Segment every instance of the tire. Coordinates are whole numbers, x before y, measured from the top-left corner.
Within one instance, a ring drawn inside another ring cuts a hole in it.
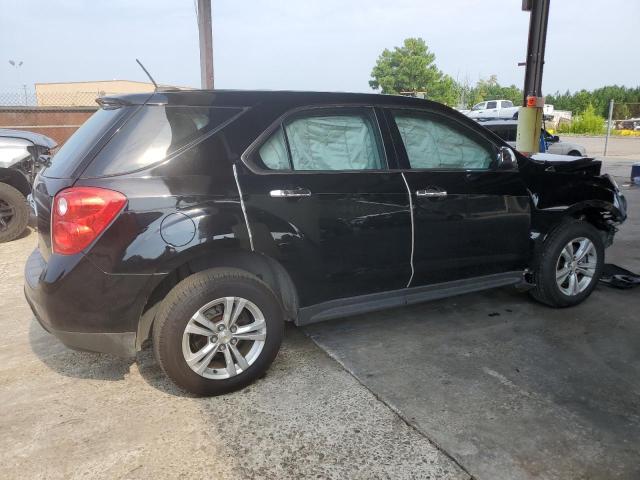
[[[6,242],[16,239],[23,233],[27,226],[29,220],[30,208],[25,197],[21,192],[10,185],[4,183],[0,183],[0,243]]]
[[[571,156],[581,157],[582,155],[579,151],[575,150],[573,150],[569,152],[568,155]]]
[[[570,220],[562,223],[551,232],[537,254],[534,264],[534,277],[535,287],[529,292],[536,300],[549,306],[560,308],[576,305],[585,300],[591,293],[596,286],[601,275],[604,262],[604,245],[601,233],[592,225],[582,220]],[[579,261],[572,260],[581,254],[581,247],[589,244],[579,239],[588,240],[594,248],[587,247],[594,254],[589,254]],[[580,272],[591,272],[591,277]],[[576,254],[572,256],[568,253],[572,251]],[[564,276],[568,269],[568,276]]]
[[[212,396],[227,393],[244,387],[263,375],[275,358],[282,341],[284,329],[284,316],[280,302],[268,285],[255,276],[245,271],[231,268],[215,268],[191,275],[177,284],[162,302],[153,326],[153,347],[155,356],[162,369],[171,380],[182,389],[200,396]],[[229,320],[224,330],[219,330],[225,323],[225,311],[229,311]],[[242,340],[248,337],[262,338],[264,334],[264,340]],[[243,369],[238,354],[244,358]],[[187,361],[188,356],[192,361],[192,367]],[[234,301],[227,303],[232,296]]]

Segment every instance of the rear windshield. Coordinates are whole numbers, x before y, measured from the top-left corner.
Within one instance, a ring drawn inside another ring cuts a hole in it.
[[[51,166],[44,171],[43,175],[53,178],[70,178],[79,164],[107,132],[115,122],[130,112],[132,107],[124,107],[120,108],[100,109],[95,113],[70,137],[53,157]]]
[[[217,107],[147,105],[143,107],[128,121],[99,153],[82,176],[92,177],[121,174],[138,170],[155,164],[184,149],[205,135],[221,127],[226,122],[243,110],[239,108]]]

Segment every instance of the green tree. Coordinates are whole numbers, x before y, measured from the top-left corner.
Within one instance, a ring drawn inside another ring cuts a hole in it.
[[[385,94],[398,94],[408,92],[426,92],[426,96],[430,99],[452,105],[456,103],[458,98],[458,86],[454,80],[440,71],[435,64],[435,54],[431,52],[423,39],[419,38],[406,38],[402,47],[396,47],[392,50],[386,49],[381,54],[372,70],[369,84],[373,89],[378,90]]]
[[[500,85],[496,75],[492,75],[487,79],[480,79],[472,89],[467,97],[467,101],[465,106],[470,107],[477,103],[487,100],[493,100],[500,99],[511,100],[516,105],[522,105],[523,94],[521,89],[514,85],[508,86],[504,86]]]

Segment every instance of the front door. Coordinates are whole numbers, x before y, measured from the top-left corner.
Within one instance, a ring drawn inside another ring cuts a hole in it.
[[[388,170],[388,158],[394,154],[385,150],[374,109],[366,107],[333,107],[307,110],[293,114],[271,131],[245,158],[248,168],[240,170],[239,181],[243,193],[255,251],[275,259],[287,270],[296,285],[302,307],[326,301],[407,287],[411,272],[411,220],[408,195],[401,173]]]
[[[500,170],[496,168],[497,146],[473,128],[443,114],[424,110],[396,110],[387,112],[413,201],[415,232],[415,245],[413,261],[415,271],[412,286],[423,285],[524,269],[527,263],[529,248],[529,200],[526,189],[516,170]]]

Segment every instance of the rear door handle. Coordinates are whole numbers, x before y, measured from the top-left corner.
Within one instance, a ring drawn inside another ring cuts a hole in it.
[[[447,192],[445,191],[446,190],[429,188],[430,189],[426,189],[418,190],[415,192],[417,197],[429,197],[433,198],[438,197],[443,197],[447,196]]]
[[[295,189],[279,189],[270,191],[270,196],[274,198],[290,198],[311,197],[311,190],[304,188],[297,188]]]

